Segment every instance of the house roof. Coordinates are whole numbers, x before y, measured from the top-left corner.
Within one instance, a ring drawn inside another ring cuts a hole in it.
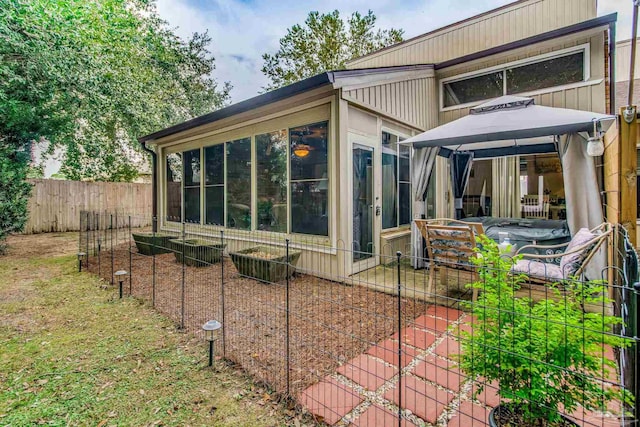
[[[332,84],[336,88],[341,86],[342,81],[350,78],[369,77],[383,76],[401,72],[427,70],[433,70],[433,64],[413,65],[372,68],[364,69],[328,71],[305,79],[278,89],[276,89],[215,111],[138,138],[140,143],[144,143],[191,129],[267,105],[313,89]]]
[[[615,23],[617,19],[617,12],[606,15],[550,31],[526,38],[518,40],[488,49],[459,57],[454,59],[438,63],[435,66],[436,70],[456,65],[489,56],[523,47],[572,34]]]

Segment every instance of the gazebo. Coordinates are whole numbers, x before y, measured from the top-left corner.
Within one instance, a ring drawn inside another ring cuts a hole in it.
[[[533,98],[512,96],[503,96],[470,109],[469,115],[407,139],[402,143],[411,145],[414,149],[412,164],[413,176],[413,213],[417,219],[425,213],[425,193],[438,155],[449,159],[456,218],[462,217],[462,199],[468,182],[473,160],[535,154],[558,153],[562,165],[568,225],[572,235],[584,227],[591,229],[602,223],[604,216],[594,158],[602,155],[604,150],[603,135],[615,121],[614,116],[585,111],[535,105]],[[415,260],[419,258],[421,245],[420,234],[414,225],[412,231]]]

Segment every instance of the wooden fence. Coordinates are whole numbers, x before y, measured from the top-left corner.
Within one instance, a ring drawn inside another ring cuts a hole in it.
[[[29,203],[29,218],[24,230],[24,234],[31,234],[47,232],[56,232],[77,231],[80,227],[80,211],[101,211],[118,212],[124,215],[134,215],[138,218],[149,218],[150,224],[152,215],[152,184],[100,182],[92,182],[40,179],[29,180],[33,185],[32,193]],[[143,226],[149,224],[137,224],[134,226]]]

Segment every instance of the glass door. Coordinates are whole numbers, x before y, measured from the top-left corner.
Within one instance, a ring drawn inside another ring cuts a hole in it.
[[[374,173],[374,148],[354,143],[352,156],[353,166],[353,241],[352,246],[354,262],[365,260],[373,257],[375,252],[374,235],[374,181],[373,177]]]

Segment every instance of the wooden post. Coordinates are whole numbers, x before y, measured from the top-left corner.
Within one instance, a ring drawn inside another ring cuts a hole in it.
[[[634,246],[637,246],[636,236],[637,204],[637,161],[638,125],[636,115],[636,108],[634,105],[631,120],[625,120],[625,113],[626,107],[622,107],[620,111],[620,137],[619,170],[620,190],[619,197],[620,215],[619,222],[627,229],[631,241]]]

